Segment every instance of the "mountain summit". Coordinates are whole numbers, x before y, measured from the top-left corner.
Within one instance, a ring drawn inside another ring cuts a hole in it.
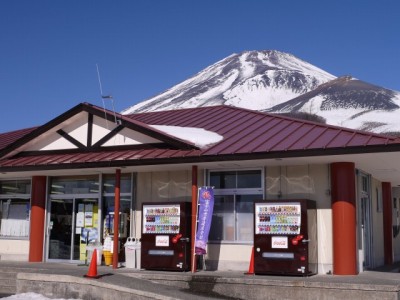
[[[257,110],[267,109],[275,105],[280,104],[314,89],[319,85],[335,78],[336,77],[316,67],[289,54],[273,50],[264,51],[246,51],[239,54],[233,54],[222,60],[206,68],[197,74],[162,93],[124,110],[122,114],[130,114],[136,112],[142,112],[219,105],[223,104]]]
[[[381,133],[391,133],[400,136],[400,92],[387,89],[347,76],[338,78],[290,54],[272,50],[263,51],[247,51],[237,54],[233,54],[204,69],[192,77],[156,96],[139,103],[124,110],[122,114],[219,105],[228,105],[273,113],[282,113],[300,116],[306,114],[325,120],[328,124]]]

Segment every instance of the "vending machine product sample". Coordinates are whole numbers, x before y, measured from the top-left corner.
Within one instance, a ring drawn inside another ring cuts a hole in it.
[[[255,216],[254,245],[254,273],[259,274],[306,275],[317,274],[317,214],[315,201],[303,199],[297,200],[267,201],[255,203],[254,218]]]
[[[190,247],[191,225],[191,203],[185,202],[179,203],[144,203],[142,209],[143,216],[142,219],[142,233],[141,256],[141,267],[145,269],[180,271],[186,271],[190,270]]]

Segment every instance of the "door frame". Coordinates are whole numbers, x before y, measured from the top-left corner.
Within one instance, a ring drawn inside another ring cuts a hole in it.
[[[90,199],[97,200],[98,206],[98,221],[97,225],[98,231],[98,243],[101,239],[102,233],[102,224],[101,201],[101,197],[98,196],[98,194],[80,194],[58,195],[53,195],[53,194],[49,196],[47,204],[46,220],[45,233],[45,261],[54,262],[62,262],[79,263],[83,261],[74,259],[73,258],[73,248],[75,235],[72,229],[76,230],[75,229],[76,217],[76,201],[80,199]],[[50,228],[51,212],[51,204],[52,200],[71,200],[72,198],[73,204],[71,226],[71,246],[70,259],[57,259],[49,258],[50,244],[50,234],[51,226]]]
[[[373,253],[373,242],[372,238],[373,222],[372,213],[371,176],[368,174],[360,171],[358,174],[358,183],[357,187],[358,195],[357,199],[358,207],[358,233],[359,237],[358,242],[358,250],[359,272],[370,269],[374,266]]]

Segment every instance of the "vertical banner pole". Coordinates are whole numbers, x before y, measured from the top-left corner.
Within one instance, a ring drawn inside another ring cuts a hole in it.
[[[120,199],[120,185],[121,171],[120,169],[116,169],[115,182],[115,188],[114,219],[114,227],[113,248],[113,269],[117,269],[118,267],[118,256],[119,230],[119,221]]]
[[[191,233],[191,271],[192,273],[196,272],[195,253],[195,243],[196,231],[197,211],[197,206],[198,184],[198,178],[197,180],[198,167],[196,166],[192,166],[192,212]]]

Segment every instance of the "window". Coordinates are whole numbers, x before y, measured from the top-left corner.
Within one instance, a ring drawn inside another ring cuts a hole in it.
[[[119,211],[121,212],[119,232],[121,237],[125,237],[130,235],[130,217],[132,198],[132,178],[131,174],[121,174],[120,183],[120,207]],[[108,174],[103,176],[103,209],[105,216],[103,227],[103,235],[106,236],[113,233],[113,219],[115,199],[115,174]]]
[[[253,238],[254,216],[253,218],[254,202],[263,199],[262,170],[242,170],[240,171],[209,171],[209,185],[214,187],[214,202],[213,217],[210,232],[210,241],[239,242],[252,242]]]
[[[381,196],[378,188],[376,188],[376,202],[377,212],[383,212],[383,200]]]
[[[363,176],[361,177],[362,181],[362,190],[363,192],[368,193],[369,189],[368,177],[367,176]]]
[[[212,186],[216,189],[226,189],[249,188],[262,188],[261,171],[259,170],[250,170],[248,171],[234,171],[210,172],[210,186]]]
[[[92,194],[99,193],[99,178],[98,174],[93,176],[75,176],[55,177],[51,179],[50,190],[51,194]]]
[[[28,237],[29,233],[30,200],[31,182],[30,180],[9,180],[5,181],[0,181],[0,237],[7,237],[24,238]]]

